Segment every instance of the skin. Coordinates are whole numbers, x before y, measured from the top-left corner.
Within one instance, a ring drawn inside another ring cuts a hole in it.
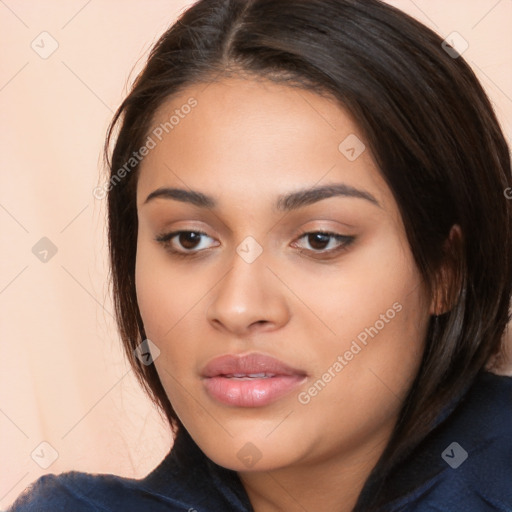
[[[147,336],[162,351],[154,362],[170,401],[183,424],[206,455],[220,465],[237,471],[256,511],[350,511],[389,438],[402,402],[419,368],[429,315],[435,310],[415,266],[395,199],[377,169],[368,147],[352,162],[337,148],[350,133],[365,138],[347,112],[332,101],[314,93],[268,82],[227,77],[218,83],[192,85],[160,107],[153,124],[164,122],[193,95],[199,104],[143,158],[137,188],[139,226],[136,271],[137,297]],[[265,407],[243,408],[221,404],[205,393],[200,376],[201,368],[216,355],[257,352],[273,356],[307,373],[306,381],[294,392]],[[274,204],[280,194],[341,182],[371,194],[379,205],[359,197],[334,196],[288,212],[276,211]],[[298,400],[349,348],[360,333],[374,324],[397,302],[403,307],[306,405]],[[145,202],[149,194],[163,186],[197,190],[217,200],[215,208],[203,208],[181,201],[161,197]],[[329,257],[325,252],[341,245],[332,237],[322,245],[304,234],[320,231],[355,237],[352,243]],[[241,258],[235,248],[249,235],[264,249],[252,264]],[[178,230],[206,232],[197,242],[176,238],[167,246],[155,240],[158,235]],[[261,457],[251,468],[236,454],[249,442]],[[184,252],[196,250],[196,256],[177,257],[168,248]]]

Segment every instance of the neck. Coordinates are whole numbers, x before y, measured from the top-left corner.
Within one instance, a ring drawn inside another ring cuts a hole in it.
[[[255,512],[305,512],[309,511],[322,512],[351,512],[366,481],[385,448],[388,436],[372,445],[361,447],[350,453],[329,454],[321,459],[267,471],[238,473]]]

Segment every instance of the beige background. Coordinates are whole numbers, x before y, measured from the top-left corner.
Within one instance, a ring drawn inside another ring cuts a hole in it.
[[[189,1],[77,0],[64,2],[0,0],[0,46],[3,52],[0,70],[0,119],[1,149],[0,223],[2,246],[0,281],[0,305],[2,333],[0,367],[0,508],[6,508],[28,484],[46,472],[59,473],[70,469],[142,478],[164,457],[172,443],[169,432],[138,387],[122,354],[112,318],[112,306],[108,295],[104,217],[104,201],[93,198],[92,189],[101,182],[101,149],[108,122],[124,95],[134,64],[140,69],[142,56]],[[405,10],[445,37],[456,30],[470,44],[464,55],[490,94],[509,141],[512,133],[512,0],[392,0],[392,4]],[[43,263],[31,250],[45,236],[58,250]],[[38,465],[51,460],[52,449],[39,443],[48,442],[59,456],[46,470]],[[58,49],[46,59],[42,56],[58,43]]]

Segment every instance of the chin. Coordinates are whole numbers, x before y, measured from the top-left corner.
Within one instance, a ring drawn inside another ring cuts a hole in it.
[[[262,438],[261,429],[253,436],[247,435],[247,429],[243,436],[225,437],[224,442],[220,443],[218,438],[210,437],[206,440],[197,439],[196,443],[207,457],[220,466],[234,471],[241,472],[266,471],[273,470],[292,464],[300,452],[296,443],[292,437],[286,436],[290,443],[283,443],[283,437],[277,437],[273,440]]]

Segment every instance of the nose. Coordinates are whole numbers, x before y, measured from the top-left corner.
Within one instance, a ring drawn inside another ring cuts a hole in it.
[[[250,264],[235,253],[232,267],[212,291],[213,297],[206,311],[207,320],[216,329],[240,337],[262,331],[268,331],[277,329],[285,325],[289,321],[290,313],[282,283],[267,266],[265,259],[262,255]]]

